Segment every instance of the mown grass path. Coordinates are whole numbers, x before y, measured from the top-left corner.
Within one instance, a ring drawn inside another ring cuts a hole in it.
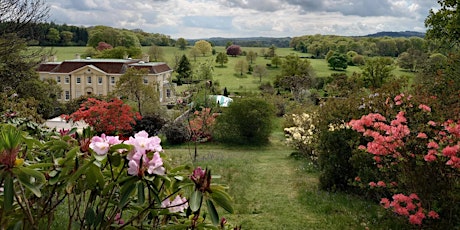
[[[229,214],[222,211],[220,216],[225,218],[234,225],[241,225],[243,229],[271,229],[275,230],[284,229],[288,230],[305,229],[367,229],[392,229],[392,225],[387,224],[384,210],[377,205],[360,199],[354,196],[341,193],[330,193],[318,189],[318,173],[315,167],[308,164],[303,160],[297,160],[290,156],[292,150],[282,144],[282,138],[274,138],[269,147],[259,148],[236,148],[211,145],[200,145],[198,151],[198,159],[195,165],[203,167],[209,167],[213,173],[220,175],[221,179],[215,179],[214,182],[225,184],[229,186],[229,192],[234,199],[235,214]],[[182,149],[169,149],[174,155],[178,154],[189,159],[189,150]]]

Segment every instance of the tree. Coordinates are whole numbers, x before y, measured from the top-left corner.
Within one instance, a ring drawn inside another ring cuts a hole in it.
[[[246,55],[246,60],[252,65],[254,61],[255,61],[257,57],[257,53],[252,50],[250,50]]]
[[[113,48],[112,45],[109,44],[105,42],[99,42],[97,48],[96,46],[96,50],[101,51],[108,50],[106,49],[111,49]]]
[[[397,61],[398,66],[404,69],[410,70],[410,71],[414,72],[423,65],[428,58],[426,54],[422,51],[410,48],[408,51],[401,53],[398,58]]]
[[[186,55],[184,54],[181,58],[178,64],[176,71],[178,73],[177,78],[179,83],[183,82],[182,81],[182,79],[191,79],[193,74],[192,67]]]
[[[238,45],[233,45],[229,46],[226,50],[227,55],[229,55],[235,57],[240,55],[242,51],[240,46]]]
[[[313,69],[310,64],[310,62],[306,59],[301,59],[297,56],[299,55],[289,54],[291,55],[286,56],[285,60],[282,64],[282,71],[280,75],[285,76],[306,75],[309,76],[313,75]]]
[[[267,70],[265,66],[261,65],[257,65],[254,67],[253,74],[254,76],[259,77],[259,82],[261,82],[262,78],[262,77],[266,76],[268,71]]]
[[[137,109],[140,115],[146,115],[146,110],[151,109],[147,112],[153,112],[160,107],[159,102],[158,96],[156,92],[156,82],[146,84],[143,78],[147,75],[147,71],[141,69],[129,68],[120,78],[117,82],[115,87],[114,94],[128,99],[134,101],[137,105]]]
[[[54,28],[50,28],[47,33],[46,37],[49,42],[54,45],[58,44],[61,39],[60,34],[58,30]]]
[[[187,46],[187,41],[183,38],[178,38],[176,42],[175,46],[182,50],[185,50]]]
[[[200,40],[196,42],[194,46],[199,52],[200,53],[204,56],[212,51],[212,48],[211,43],[208,42],[204,40]]]
[[[393,60],[390,58],[380,57],[371,58],[367,59],[364,66],[362,67],[363,71],[363,75],[365,82],[367,82],[368,86],[372,88],[379,88],[384,84],[385,80],[393,76],[391,72],[394,68],[393,64]]]
[[[228,62],[228,58],[227,54],[223,53],[224,52],[219,52],[217,56],[216,57],[216,62],[220,64],[222,68],[224,65],[224,64]]]
[[[162,60],[164,56],[164,52],[162,48],[158,46],[154,45],[152,45],[149,49],[148,53],[155,63]]]
[[[66,120],[78,121],[83,120],[99,134],[105,133],[107,135],[120,135],[129,134],[133,130],[132,126],[136,124],[134,120],[141,119],[139,114],[132,111],[131,107],[123,103],[122,100],[115,98],[109,101],[103,101],[92,98],[90,98],[81,105],[79,110],[67,116],[65,116]]]
[[[276,46],[272,45],[271,45],[268,50],[267,56],[270,57],[274,57],[276,54]]]
[[[217,117],[214,134],[215,134],[217,140],[227,143],[238,144],[261,145],[268,143],[268,139],[272,131],[272,120],[274,117],[274,107],[264,99],[250,97],[234,101],[221,115]]]
[[[460,12],[459,10],[460,6],[460,1],[444,0],[439,0],[438,2],[441,7],[438,11],[430,10],[429,15],[425,21],[425,26],[427,27],[427,31],[426,36],[430,39],[438,39],[444,41],[443,43],[447,44],[449,47],[458,46],[460,42],[460,26],[459,28]]]
[[[235,65],[234,67],[235,71],[239,73],[241,77],[244,73],[248,71],[248,67],[249,67],[248,63],[244,60],[238,60]]]
[[[199,49],[198,48],[194,46],[194,47],[191,48],[189,54],[190,52],[190,56],[194,58],[195,63],[196,61],[196,59],[200,53]]]
[[[346,69],[348,65],[348,61],[347,57],[343,54],[339,53],[335,53],[327,60],[329,64],[329,66],[333,68],[333,70],[336,70],[336,68]]]
[[[277,55],[276,54],[273,58],[272,56],[271,63],[273,65],[275,65],[275,68],[278,68],[279,65],[283,63],[282,62],[281,58]]]
[[[60,35],[62,42],[63,45],[72,45],[73,33],[69,31],[62,31],[60,34]]]

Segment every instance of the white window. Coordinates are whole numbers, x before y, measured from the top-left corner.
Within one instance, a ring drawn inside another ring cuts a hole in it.
[[[70,78],[71,77],[67,76],[65,78],[65,84],[69,84],[70,82]]]
[[[88,76],[87,79],[87,83],[89,84],[93,83],[92,82],[91,76]]]
[[[57,95],[57,99],[60,100],[62,99],[62,92],[58,94]]]
[[[112,76],[110,79],[110,82],[113,86],[115,83],[115,77]]]
[[[66,101],[70,100],[70,91],[65,91],[65,99]]]
[[[57,83],[61,83],[61,77],[60,76],[56,76],[56,81]]]
[[[80,84],[81,82],[81,77],[76,77],[76,84]]]
[[[103,79],[102,77],[98,77],[98,84],[101,85],[102,85]]]
[[[170,98],[171,96],[171,90],[169,89],[167,89],[166,92],[167,97]]]
[[[145,76],[143,80],[144,84],[148,84],[148,80]]]

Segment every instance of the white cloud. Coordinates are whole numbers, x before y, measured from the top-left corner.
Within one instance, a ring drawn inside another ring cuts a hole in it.
[[[228,37],[270,36],[274,37],[297,36],[309,34],[363,35],[383,31],[404,31],[409,30],[424,31],[424,21],[430,9],[438,7],[436,3],[430,0],[311,0],[166,0],[47,0],[51,7],[51,18],[54,22],[85,26],[104,25],[120,28],[135,29],[142,29],[147,32],[167,34],[174,38],[182,37],[187,38]]]

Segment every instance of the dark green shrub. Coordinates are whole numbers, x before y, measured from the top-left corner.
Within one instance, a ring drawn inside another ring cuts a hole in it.
[[[168,143],[172,145],[181,144],[186,142],[190,140],[190,133],[186,126],[183,123],[179,122],[171,122],[171,123],[164,125],[163,129],[161,131],[166,137]]]
[[[137,120],[133,131],[136,133],[143,130],[147,132],[150,136],[154,136],[158,135],[159,132],[162,127],[166,124],[166,120],[158,114],[154,114],[156,115],[144,116],[141,120]]]
[[[274,116],[274,111],[273,106],[264,100],[259,98],[245,98],[236,100],[226,109],[223,112],[217,119],[214,134],[217,140],[223,142],[231,144],[239,144],[260,145],[268,143],[268,139],[272,130],[272,120]]]

